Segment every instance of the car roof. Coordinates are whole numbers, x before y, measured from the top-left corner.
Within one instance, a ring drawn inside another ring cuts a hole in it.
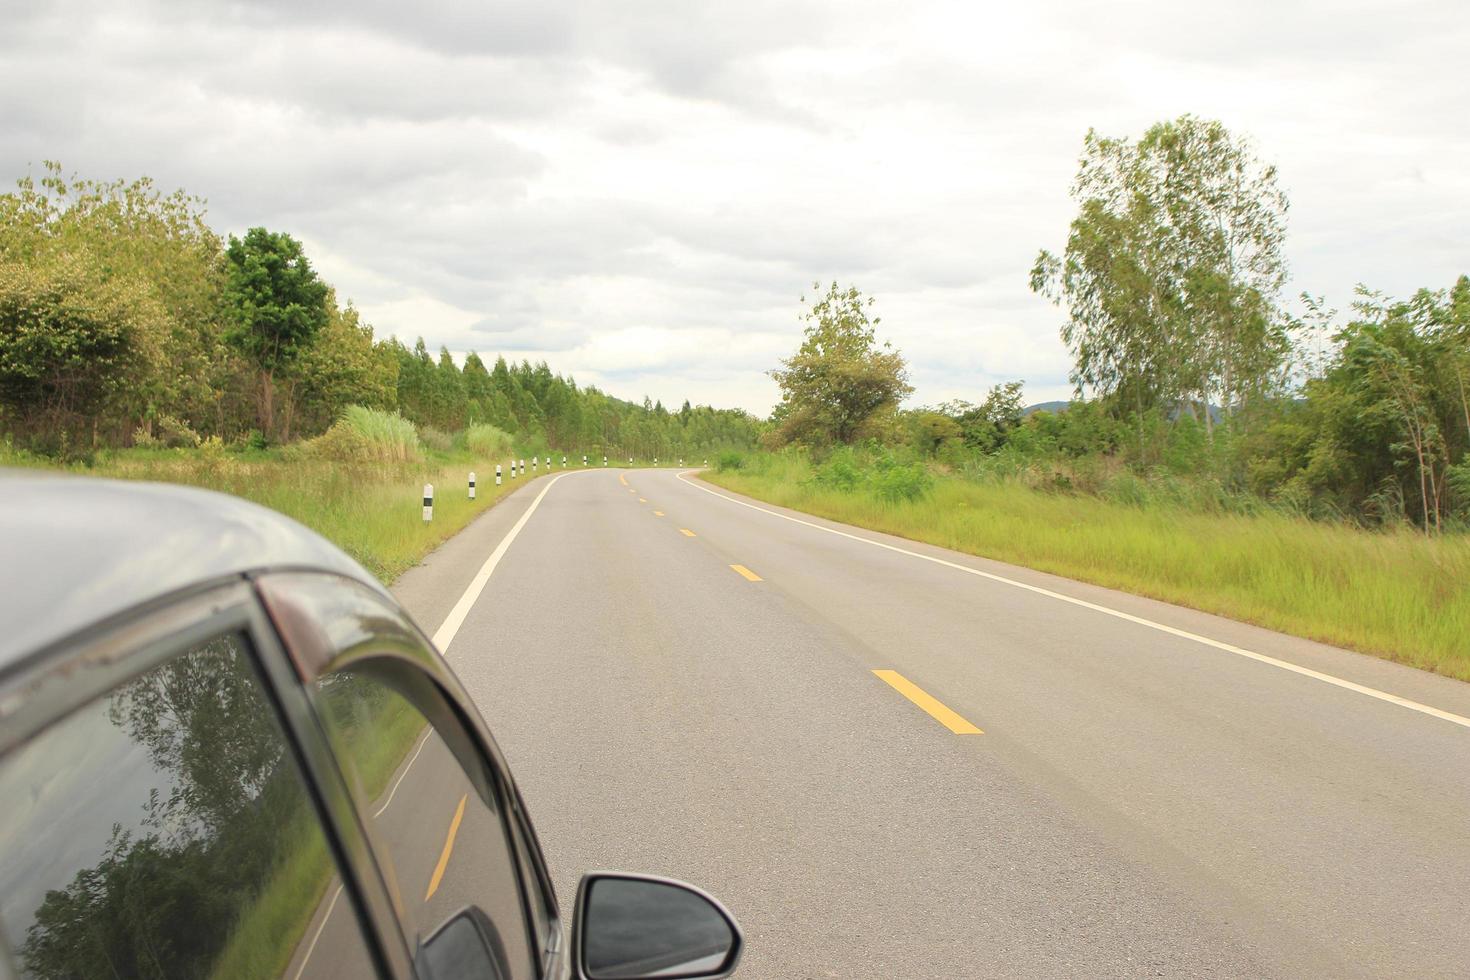
[[[317,533],[272,510],[229,495],[176,485],[98,479],[65,474],[0,469],[0,670],[83,629],[134,608],[214,580],[274,568],[319,569],[352,578],[386,594],[386,590],[356,562]]]

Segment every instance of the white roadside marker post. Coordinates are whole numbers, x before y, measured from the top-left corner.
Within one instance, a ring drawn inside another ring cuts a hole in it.
[[[585,453],[582,458],[582,466],[585,468],[588,464],[588,457]]]
[[[708,462],[707,458],[703,460],[703,464],[706,468],[708,466]]]
[[[496,463],[496,486],[501,486],[501,465]]]
[[[475,474],[472,470],[469,474],[468,491],[468,497],[471,501],[476,499],[476,478]],[[497,486],[499,483],[498,472],[497,474]]]
[[[538,457],[533,456],[532,465],[532,469],[533,473],[537,471],[538,465]]]
[[[561,464],[564,470],[567,466],[567,457],[563,454]]]
[[[604,456],[603,463],[604,467],[607,467],[608,463],[608,458],[605,454]]]
[[[423,522],[431,522],[433,509],[433,488],[431,484],[425,484],[423,492]]]

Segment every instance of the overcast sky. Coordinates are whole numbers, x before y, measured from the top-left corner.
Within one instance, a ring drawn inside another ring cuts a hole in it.
[[[1028,291],[1027,273],[1039,247],[1062,248],[1073,207],[1067,195],[1085,130],[1136,136],[1153,122],[1188,112],[1221,119],[1278,166],[1291,202],[1289,295],[1306,289],[1344,308],[1357,281],[1401,294],[1470,271],[1470,27],[1463,0],[1383,2],[1264,0],[975,4],[730,0],[726,2],[263,0],[254,3],[0,0],[0,173],[13,180],[52,158],[90,178],[147,176],[208,198],[211,222],[224,233],[260,224],[299,236],[324,275],[383,333],[464,351],[539,359],[622,397],[737,405],[764,414],[777,398],[766,371],[798,344],[800,298],[814,279],[854,284],[877,298],[882,332],[908,356],[918,404],[979,395],[993,382],[1024,378],[1030,402],[1066,396],[1068,358],[1056,335],[1062,314]]]

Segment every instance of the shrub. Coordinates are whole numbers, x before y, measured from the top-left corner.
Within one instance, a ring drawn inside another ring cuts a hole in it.
[[[744,455],[735,451],[723,451],[716,456],[715,464],[718,472],[735,471],[742,469],[745,463]]]
[[[872,480],[873,493],[880,499],[890,502],[916,501],[927,495],[933,487],[934,479],[926,467],[920,463],[890,465],[880,470]]]
[[[157,438],[144,426],[137,426],[132,435],[132,444],[135,448],[144,449],[156,449],[163,445],[162,441]]]
[[[170,415],[161,415],[156,422],[157,435],[160,442],[172,448],[194,448],[200,445],[200,436],[186,423],[179,419]]]
[[[858,464],[851,450],[844,449],[833,453],[814,473],[813,481],[820,486],[845,492],[855,492],[865,481],[865,474]]]
[[[477,423],[469,426],[464,433],[465,444],[472,453],[482,457],[496,457],[506,455],[512,452],[512,435],[490,424]]]

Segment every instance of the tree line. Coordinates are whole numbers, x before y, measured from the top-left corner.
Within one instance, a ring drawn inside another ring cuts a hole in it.
[[[204,201],[183,192],[164,194],[149,180],[103,182],[65,177],[59,165],[48,161],[40,180],[28,176],[0,200],[0,432],[26,449],[65,456],[140,443],[193,443],[204,437],[262,446],[320,435],[352,404],[399,412],[420,427],[454,431],[481,422],[515,433],[524,444],[664,458],[750,447],[758,435],[758,421],[743,411],[625,401],[552,371],[545,363],[484,361],[473,351],[458,365],[445,348],[432,355],[421,338],[411,349],[394,337],[379,339],[351,302],[341,302],[291,235],[258,228],[224,239],[206,223]]]
[[[1378,524],[1410,521],[1430,532],[1470,523],[1470,277],[1395,299],[1361,286],[1345,318],[1305,293],[1301,313],[1292,313],[1283,300],[1288,201],[1275,167],[1259,159],[1251,143],[1220,123],[1187,115],[1151,126],[1137,141],[1088,133],[1071,195],[1078,205],[1062,255],[1042,250],[1030,272],[1030,288],[1065,310],[1061,336],[1073,359],[1074,399],[1059,412],[1026,412],[1019,381],[993,387],[977,405],[963,400],[907,411],[901,404],[911,391],[902,354],[877,340],[871,298],[834,283],[809,305],[802,346],[772,374],[783,394],[764,440],[770,449],[794,444],[822,453],[835,446],[865,444],[908,452],[972,471],[1027,466],[1058,488],[1074,487],[1076,475],[1108,467],[1208,483],[1221,493],[1277,502],[1301,513]]]

